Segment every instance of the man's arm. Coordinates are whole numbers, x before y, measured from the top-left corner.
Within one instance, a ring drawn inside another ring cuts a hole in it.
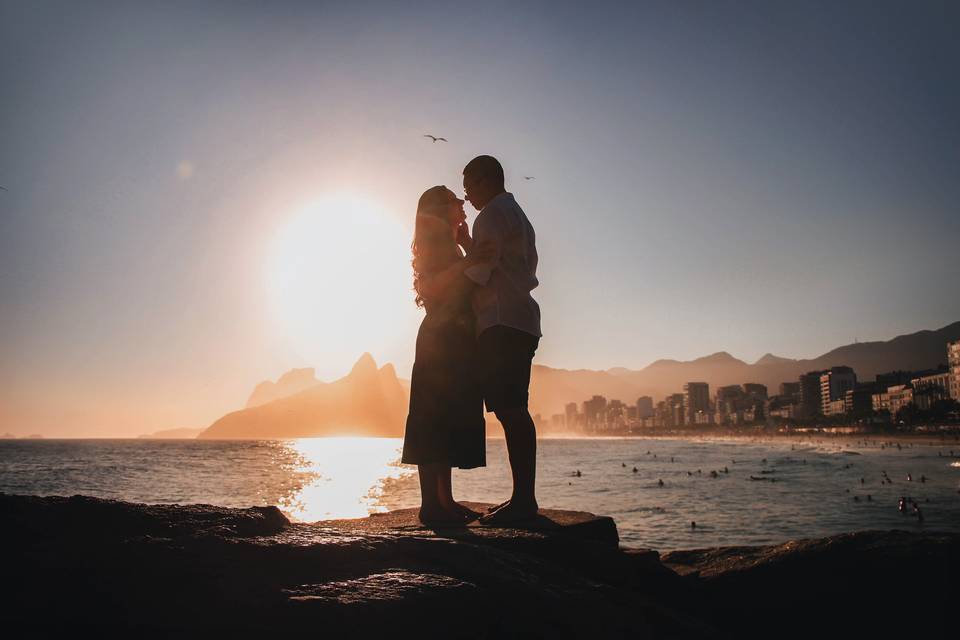
[[[493,270],[498,264],[501,254],[505,234],[504,221],[501,212],[495,210],[486,212],[477,219],[474,226],[474,235],[473,239],[474,247],[482,245],[489,248],[490,258],[473,265],[464,270],[464,274],[472,281],[481,286],[485,286],[489,280]]]

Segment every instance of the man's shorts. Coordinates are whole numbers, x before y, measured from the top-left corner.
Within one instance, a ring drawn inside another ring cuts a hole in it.
[[[484,330],[478,338],[478,353],[481,387],[487,412],[494,412],[508,409],[527,408],[532,361],[539,342],[539,337],[511,327],[497,325]]]

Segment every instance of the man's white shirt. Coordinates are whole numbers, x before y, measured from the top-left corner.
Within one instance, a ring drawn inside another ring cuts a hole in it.
[[[476,330],[478,335],[484,330],[493,326],[502,325],[521,330],[538,337],[542,336],[540,325],[540,308],[530,293],[538,284],[536,273],[538,258],[535,243],[535,233],[525,214],[510,192],[504,192],[493,198],[478,214],[472,229],[474,243],[490,242],[494,249],[494,256],[490,262],[471,266],[464,271],[465,275],[480,286],[475,288],[472,297],[472,305],[477,321]]]

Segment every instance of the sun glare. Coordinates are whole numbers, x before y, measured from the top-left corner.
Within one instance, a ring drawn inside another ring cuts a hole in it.
[[[280,501],[281,509],[296,520],[310,522],[323,519],[356,518],[387,510],[379,502],[385,483],[409,477],[415,472],[413,468],[399,465],[401,442],[391,438],[332,437],[328,438],[306,438],[289,441],[287,445],[293,448],[303,459],[303,470],[313,475],[314,479],[295,495]],[[416,483],[411,483],[409,487],[416,489]],[[411,495],[410,499],[415,501],[417,496]]]
[[[279,326],[293,350],[323,378],[344,375],[362,352],[370,352],[380,362],[403,362],[415,341],[418,313],[413,302],[410,262],[410,232],[374,202],[356,196],[332,195],[320,200],[290,218],[275,236],[269,264],[270,291]]]

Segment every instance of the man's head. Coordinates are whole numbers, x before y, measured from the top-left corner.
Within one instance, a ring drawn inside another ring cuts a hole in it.
[[[502,166],[494,157],[487,155],[481,155],[470,161],[463,170],[463,184],[466,198],[477,210],[481,210],[496,196],[505,191],[504,182],[504,172]]]

